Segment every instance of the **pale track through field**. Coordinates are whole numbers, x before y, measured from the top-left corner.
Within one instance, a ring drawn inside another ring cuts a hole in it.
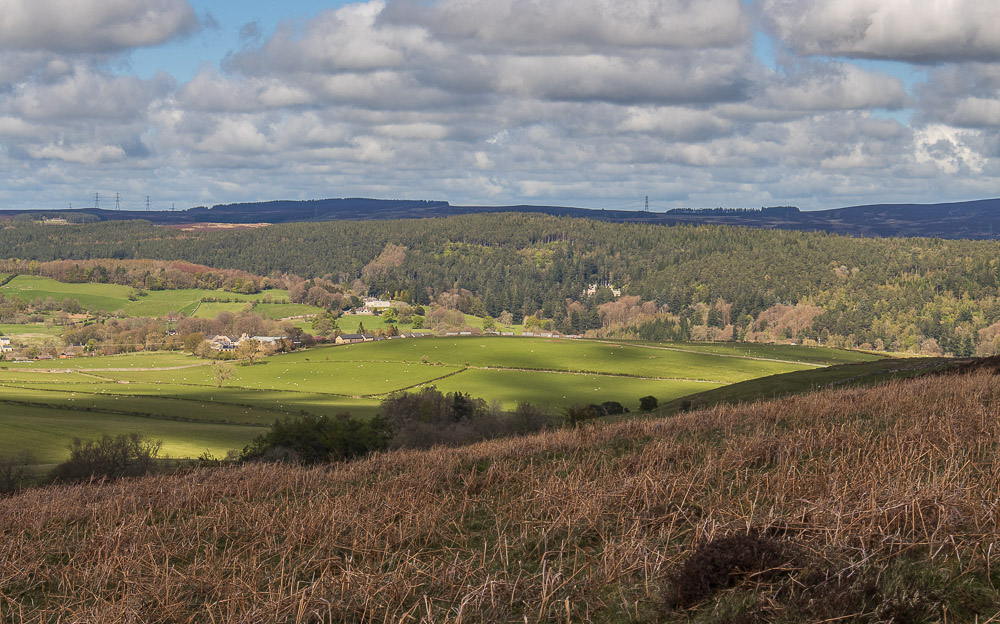
[[[83,374],[87,373],[94,374],[104,372],[147,372],[170,371],[181,370],[201,367],[212,366],[212,361],[203,363],[168,367],[133,367],[111,368],[82,368],[76,369],[70,368],[34,369],[30,368],[16,369],[8,369],[8,372],[16,372],[20,371],[33,373],[52,374],[79,373]]]

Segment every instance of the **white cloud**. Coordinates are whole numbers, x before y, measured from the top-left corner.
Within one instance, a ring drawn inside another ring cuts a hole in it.
[[[119,160],[125,156],[125,151],[118,145],[84,145],[78,144],[73,146],[55,145],[49,145],[29,148],[32,157],[42,159],[55,159],[70,163],[85,164],[90,165],[112,161]]]
[[[973,147],[981,137],[977,131],[968,131],[939,124],[929,126],[917,132],[914,139],[916,160],[921,163],[931,163],[947,174],[957,174],[963,169],[967,169],[974,173],[981,173],[986,165],[986,158]]]
[[[116,76],[84,66],[79,66],[53,80],[25,82],[17,85],[9,96],[0,101],[0,110],[6,109],[27,120],[62,120],[86,118],[103,118],[120,122],[133,119],[144,114],[150,104],[168,93],[173,87],[173,80],[161,73],[149,81],[129,76]]]
[[[628,112],[628,116],[618,127],[619,131],[657,135],[674,140],[695,141],[729,133],[732,129],[733,124],[712,111],[700,110],[675,106],[673,107],[632,107]]]
[[[200,27],[192,6],[185,0],[5,0],[0,15],[0,49],[28,51],[52,51],[74,53],[105,53],[160,44],[174,38],[192,33]]]
[[[1000,64],[964,63],[945,66],[932,71],[928,81],[918,89],[920,118],[925,124],[942,124],[970,128],[1000,128],[1000,109],[997,104],[1000,100]]]
[[[749,26],[740,0],[542,0],[438,0],[430,3],[417,0],[391,0],[380,18],[386,24],[419,24],[443,39],[467,42],[473,46],[497,45],[507,51],[514,49],[536,53],[558,49],[592,50],[607,47],[676,48],[707,48],[741,46],[748,36]]]
[[[780,110],[819,111],[846,110],[866,110],[875,108],[898,109],[904,106],[908,99],[904,85],[900,79],[880,72],[871,72],[846,63],[830,63],[818,64],[814,63],[790,76],[782,76],[766,85],[765,90],[768,108]]]
[[[991,0],[764,0],[763,11],[774,32],[798,54],[900,60],[922,63],[962,60],[1000,60],[1000,3]]]
[[[341,8],[324,12],[306,24],[302,32],[292,23],[282,24],[274,35],[259,47],[245,50],[230,59],[228,65],[245,73],[257,75],[270,73],[303,72],[319,73],[368,71],[402,67],[412,55],[432,54],[437,46],[429,41],[423,29],[407,25],[380,27],[375,22],[384,6],[384,2],[372,1],[347,5]]]
[[[495,85],[498,92],[531,98],[548,100],[675,103],[683,102],[727,101],[743,98],[748,85],[742,75],[747,63],[743,52],[721,51],[704,51],[694,54],[608,56],[595,54],[551,57],[509,56],[497,59]]]

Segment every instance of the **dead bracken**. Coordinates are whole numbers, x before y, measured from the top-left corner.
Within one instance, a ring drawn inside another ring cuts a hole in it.
[[[828,390],[777,401],[560,430],[449,449],[391,451],[358,461],[314,468],[254,464],[108,483],[45,487],[0,500],[0,621],[35,622],[586,622],[631,621],[782,622],[817,621],[898,622],[987,621],[998,613],[1000,468],[1000,375],[980,374],[899,381],[868,389]]]

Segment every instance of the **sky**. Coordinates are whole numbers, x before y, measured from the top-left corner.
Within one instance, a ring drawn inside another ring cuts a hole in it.
[[[795,205],[807,210],[873,203],[929,203],[1000,197],[1000,3],[995,0],[404,0],[275,2],[260,0],[0,0],[0,209],[56,209],[94,206],[109,207],[166,209],[246,201],[356,197],[427,199],[474,205],[556,204],[596,208],[640,209],[648,195],[651,209]]]

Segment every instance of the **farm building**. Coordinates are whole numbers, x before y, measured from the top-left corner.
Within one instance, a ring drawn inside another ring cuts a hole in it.
[[[0,353],[5,353],[14,351],[12,346],[10,338],[4,337],[0,337]]]
[[[236,344],[232,339],[224,335],[218,335],[210,338],[208,340],[213,349],[219,351],[230,351],[235,350]]]
[[[337,345],[346,344],[350,344],[364,342],[366,338],[361,334],[343,334],[336,337],[335,341]]]
[[[381,300],[372,298],[364,298],[364,310],[373,312],[377,310],[380,311],[392,307],[392,301]]]

